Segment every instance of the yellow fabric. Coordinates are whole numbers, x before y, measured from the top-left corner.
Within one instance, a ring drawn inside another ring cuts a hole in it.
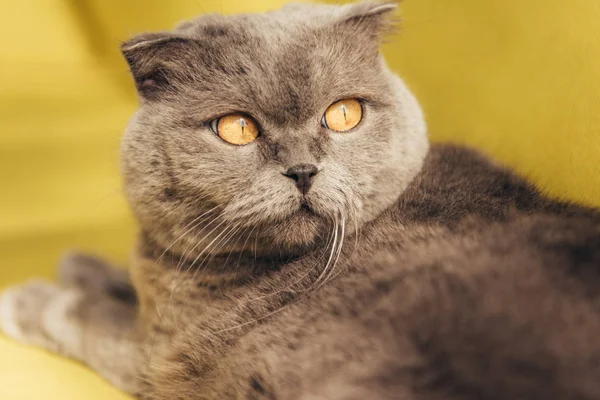
[[[116,260],[125,261],[135,232],[120,190],[118,171],[118,142],[120,133],[136,104],[125,66],[118,53],[118,42],[138,31],[168,28],[181,19],[204,12],[262,11],[282,4],[279,0],[244,1],[240,0],[92,0],[75,2],[63,0],[0,0],[0,179],[2,186],[0,198],[0,287],[34,276],[51,277],[55,260],[63,249],[75,247],[97,252]],[[391,65],[403,75],[424,106],[433,140],[456,140],[478,146],[531,177],[545,189],[558,196],[600,206],[600,3],[596,0],[405,0],[403,6],[404,22],[400,35],[390,38],[384,49]],[[84,367],[32,349],[27,349],[0,339],[0,399],[125,399]]]

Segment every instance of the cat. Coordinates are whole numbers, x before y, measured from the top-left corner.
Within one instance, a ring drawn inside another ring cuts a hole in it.
[[[142,34],[122,44],[141,102],[122,140],[122,168],[126,195],[139,225],[139,239],[126,272],[94,256],[73,253],[61,260],[57,284],[35,281],[6,290],[0,297],[0,327],[8,337],[82,361],[117,387],[141,399],[600,399],[600,212],[590,208],[549,198],[521,177],[474,150],[454,145],[430,145],[421,107],[401,79],[388,69],[379,51],[380,40],[392,26],[395,4],[368,1],[341,6],[292,4],[273,12],[230,16],[206,15],[165,32]]]

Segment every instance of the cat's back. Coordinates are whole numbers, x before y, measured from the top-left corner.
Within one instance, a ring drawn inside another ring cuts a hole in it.
[[[365,375],[375,398],[397,398],[400,390],[410,392],[409,398],[430,399],[443,398],[480,399],[591,399],[600,397],[600,369],[597,364],[600,345],[594,338],[600,327],[600,224],[588,219],[533,215],[508,223],[492,223],[488,229],[435,237],[408,245],[404,251],[379,253],[364,273],[371,287],[361,295],[353,294],[339,303],[354,305],[361,325],[384,350],[371,362],[367,361],[373,353],[364,353]]]

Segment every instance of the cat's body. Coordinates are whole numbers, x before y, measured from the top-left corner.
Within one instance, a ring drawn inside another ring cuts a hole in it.
[[[162,350],[155,347],[151,365],[151,390],[158,398],[373,399],[495,398],[502,399],[596,398],[600,393],[599,369],[595,364],[600,351],[600,344],[591,342],[600,326],[599,308],[600,215],[594,211],[545,198],[518,177],[467,149],[434,145],[426,161],[424,169],[394,206],[362,229],[358,239],[350,233],[338,261],[338,276],[317,290],[311,291],[322,270],[316,267],[323,248],[252,278],[252,282],[227,289],[209,285],[192,270],[184,277],[165,276],[165,285],[181,278],[180,288],[171,299],[173,311],[185,325],[169,322],[166,336],[172,340]],[[149,289],[154,286],[155,264],[151,261],[143,273]],[[158,284],[160,294],[150,296],[168,304],[172,291]],[[213,269],[218,270],[225,260],[214,260]],[[190,298],[189,292],[198,292],[198,298]],[[564,363],[568,355],[579,358]]]
[[[130,267],[131,278],[90,257],[72,256],[63,261],[59,287],[37,282],[6,291],[0,300],[0,326],[9,336],[82,360],[119,387],[145,399],[600,399],[600,344],[594,339],[600,328],[600,212],[549,199],[520,178],[469,149],[427,145],[424,121],[417,103],[400,79],[386,69],[376,49],[391,6],[368,2],[346,7],[291,6],[275,13],[229,17],[207,16],[167,33],[138,36],[122,46],[143,101],[123,140],[123,168],[127,194],[142,231]],[[215,128],[231,112],[243,112],[261,131],[239,146],[230,145]],[[331,129],[328,111],[341,99],[352,99],[343,108],[344,121],[353,104],[360,104],[361,122],[342,132]]]

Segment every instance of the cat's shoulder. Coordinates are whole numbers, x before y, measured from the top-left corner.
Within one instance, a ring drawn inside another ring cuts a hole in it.
[[[567,216],[577,216],[588,215],[598,219],[599,213],[595,210],[555,198],[546,194],[530,181],[507,166],[501,164],[478,150],[459,145],[447,144],[432,145],[420,172],[400,198],[398,204],[399,216],[406,221],[422,221],[435,222],[448,225],[469,217],[474,217],[490,221],[500,221],[508,219],[516,214],[540,213]]]
[[[434,222],[446,225],[463,219],[470,216],[478,216],[491,221],[506,218],[509,207],[524,208],[538,203],[544,198],[535,187],[509,169],[492,160],[481,152],[464,146],[445,144],[432,145],[424,161],[422,169],[400,198],[397,210],[404,221],[421,221]]]
[[[420,176],[422,184],[435,185],[440,187],[467,188],[473,190],[483,190],[495,188],[498,184],[505,185],[509,182],[513,186],[518,185],[533,190],[533,186],[507,166],[503,165],[480,150],[462,145],[454,144],[433,144],[430,149],[425,159]]]

